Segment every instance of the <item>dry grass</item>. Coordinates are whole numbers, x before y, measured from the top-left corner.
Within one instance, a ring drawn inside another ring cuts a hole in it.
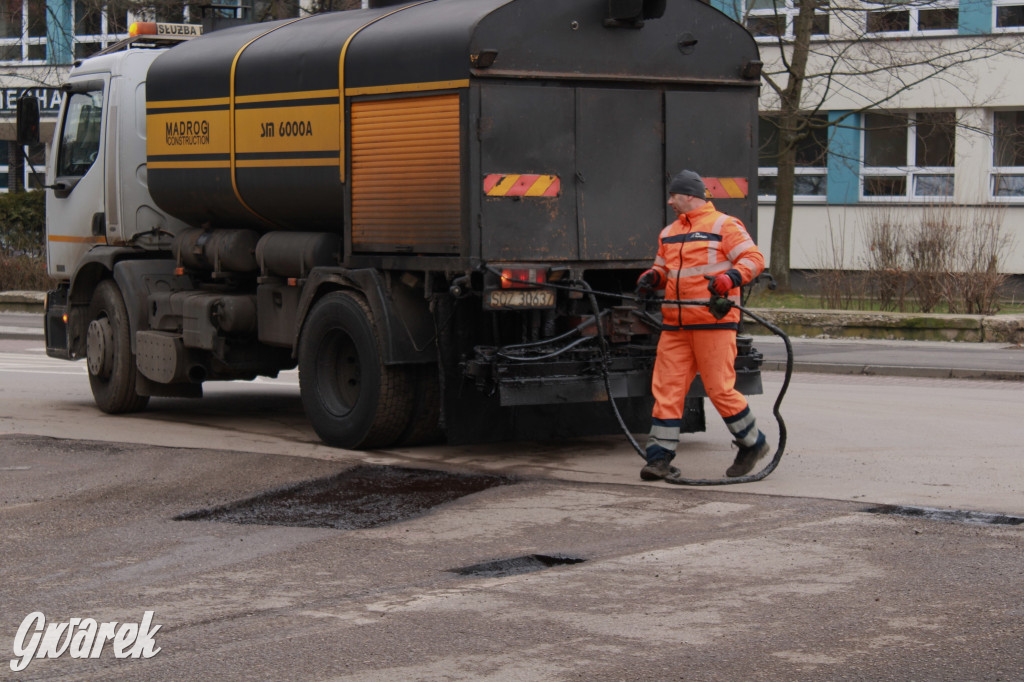
[[[21,255],[13,256],[0,254],[0,291],[24,290],[29,291],[46,291],[55,287],[55,281],[47,275],[45,262],[44,258]]]
[[[832,238],[832,252],[819,255],[820,265],[811,276],[820,291],[820,304],[826,308],[907,312],[940,312],[974,314],[994,314],[1005,306],[1004,286],[1010,276],[999,271],[1000,257],[1012,247],[1012,241],[1001,229],[1004,210],[1000,207],[970,208],[951,206],[934,206],[926,209],[920,221],[911,223],[897,211],[875,213],[867,227],[868,253],[860,269],[845,268],[843,239]]]

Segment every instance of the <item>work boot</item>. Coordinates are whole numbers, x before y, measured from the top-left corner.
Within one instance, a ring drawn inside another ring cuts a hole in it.
[[[732,465],[727,470],[726,477],[738,477],[743,476],[752,471],[758,461],[765,457],[770,451],[770,446],[762,435],[753,446],[747,447],[740,445],[738,441],[733,442],[739,447],[739,451]]]
[[[678,477],[681,473],[679,469],[671,465],[668,459],[661,458],[648,462],[641,470],[640,475],[641,479],[649,481]]]

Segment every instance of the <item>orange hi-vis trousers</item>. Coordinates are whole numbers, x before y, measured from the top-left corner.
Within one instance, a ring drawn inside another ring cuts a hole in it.
[[[740,445],[749,448],[758,441],[759,431],[746,399],[735,387],[736,331],[731,329],[685,330],[663,331],[659,341],[652,381],[652,391],[655,401],[652,417],[652,427],[647,446],[647,460],[673,457],[678,443],[686,395],[696,374],[700,372],[707,395]]]

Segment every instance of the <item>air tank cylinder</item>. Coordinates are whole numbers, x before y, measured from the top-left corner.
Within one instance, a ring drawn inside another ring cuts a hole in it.
[[[255,252],[260,234],[251,230],[206,230],[194,228],[183,231],[176,236],[172,248],[180,263],[186,267],[195,270],[248,274],[257,272],[258,268]]]
[[[307,276],[313,267],[335,265],[339,263],[342,245],[340,236],[332,233],[310,232],[294,232],[275,231],[266,234],[259,239],[255,252],[260,271],[265,276],[301,278]]]

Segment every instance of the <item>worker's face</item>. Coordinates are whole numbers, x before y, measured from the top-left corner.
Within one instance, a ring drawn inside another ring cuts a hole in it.
[[[705,199],[687,195],[670,193],[668,200],[668,204],[677,215],[682,215],[698,208],[705,203]]]

